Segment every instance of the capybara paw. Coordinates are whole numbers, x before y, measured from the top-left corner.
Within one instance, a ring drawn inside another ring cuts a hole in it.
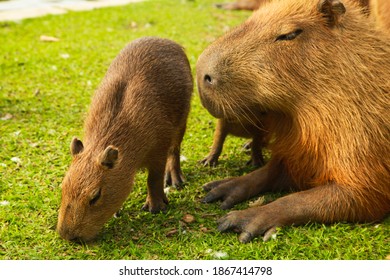
[[[185,182],[185,180],[184,176],[181,171],[177,171],[173,170],[174,171],[170,171],[166,172],[165,177],[165,183],[166,185],[175,187],[176,189],[180,189],[184,186]]]
[[[262,235],[264,241],[268,241],[276,231],[277,227],[282,226],[278,221],[278,217],[273,217],[272,214],[269,214],[264,211],[264,208],[260,206],[261,207],[255,207],[244,210],[238,211],[233,211],[218,220],[218,231],[224,232],[230,230],[234,231],[240,234],[239,237],[239,241],[243,243],[250,242],[254,238]]]
[[[228,209],[232,207],[236,204],[245,200],[248,199],[248,194],[245,189],[245,186],[241,186],[235,178],[230,178],[222,180],[215,181],[205,184],[203,187],[204,190],[209,191],[203,200],[204,203],[211,203],[219,200],[222,201],[221,205],[221,209]]]
[[[146,201],[142,208],[142,210],[151,212],[153,214],[164,212],[166,209],[168,204],[168,200],[166,199],[162,199],[164,200],[161,200],[153,202],[149,200]]]
[[[198,162],[204,166],[208,166],[213,167],[217,166],[218,162],[218,157],[212,156],[208,156]]]

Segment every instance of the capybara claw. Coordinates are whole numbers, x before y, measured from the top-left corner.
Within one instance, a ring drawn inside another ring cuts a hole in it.
[[[239,237],[239,241],[242,243],[247,243],[251,241],[254,237],[250,232],[245,231],[241,233]]]
[[[215,167],[218,165],[218,159],[216,159],[212,157],[206,157],[200,161],[198,162],[201,164],[206,167],[206,166]]]

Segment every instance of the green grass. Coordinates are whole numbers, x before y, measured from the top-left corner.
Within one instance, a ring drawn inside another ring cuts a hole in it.
[[[219,166],[213,169],[201,167],[196,162],[207,154],[211,143],[215,121],[202,106],[195,90],[182,153],[188,159],[182,163],[188,182],[186,188],[169,194],[170,203],[168,212],[154,215],[140,210],[146,196],[145,172],[138,173],[133,191],[124,205],[121,216],[108,222],[96,243],[83,245],[70,243],[61,239],[55,231],[55,227],[60,199],[60,184],[70,162],[69,143],[73,136],[82,137],[82,124],[92,95],[113,58],[130,41],[141,36],[152,35],[173,39],[184,46],[194,70],[197,58],[205,47],[231,27],[240,24],[250,12],[229,12],[217,10],[211,5],[215,0],[181,1],[163,0],[140,3],[119,7],[25,20],[19,23],[5,22],[0,24],[0,202],[9,204],[0,206],[0,259],[215,259],[215,252],[224,252],[227,259],[383,259],[390,254],[390,218],[379,224],[339,224],[327,226],[314,224],[298,227],[287,227],[280,230],[274,240],[265,243],[259,238],[248,244],[240,244],[235,233],[219,233],[216,229],[216,219],[228,212],[219,209],[218,203],[207,205],[200,203],[205,194],[200,187],[206,182],[229,176],[241,175],[251,171],[245,164],[249,156],[240,150],[245,140],[232,137],[228,138]],[[41,35],[55,36],[61,40],[52,43],[39,41]],[[181,218],[188,213],[195,217],[194,223],[184,223]],[[247,201],[234,208],[241,209],[248,207]]]

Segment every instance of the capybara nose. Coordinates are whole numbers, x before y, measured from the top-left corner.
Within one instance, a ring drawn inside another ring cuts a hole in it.
[[[204,81],[205,86],[213,86],[214,82],[214,80],[211,75],[207,74],[205,74],[203,78],[203,83]]]

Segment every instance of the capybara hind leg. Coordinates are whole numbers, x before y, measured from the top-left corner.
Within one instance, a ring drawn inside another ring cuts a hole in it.
[[[218,221],[220,231],[234,230],[240,233],[239,240],[244,243],[248,242],[257,236],[264,235],[264,240],[268,239],[277,227],[292,225],[298,225],[310,222],[331,223],[344,221],[351,222],[371,222],[383,218],[390,209],[390,201],[383,199],[380,201],[373,201],[373,196],[369,194],[363,194],[371,197],[365,200],[358,197],[363,193],[355,193],[351,190],[344,189],[340,186],[335,184],[317,187],[309,190],[291,194],[287,196],[280,198],[268,204],[261,206],[249,208],[241,211],[232,211]]]
[[[161,163],[148,168],[149,173],[147,181],[148,187],[148,193],[146,201],[142,208],[144,210],[148,211],[152,213],[157,213],[165,210],[168,203],[168,200],[164,192],[164,170],[165,164]]]
[[[185,178],[181,169],[180,158],[181,143],[184,135],[185,129],[185,125],[180,131],[176,138],[175,138],[171,147],[168,154],[167,163],[165,171],[165,182],[167,185],[171,185],[176,188],[181,188],[184,184]]]

